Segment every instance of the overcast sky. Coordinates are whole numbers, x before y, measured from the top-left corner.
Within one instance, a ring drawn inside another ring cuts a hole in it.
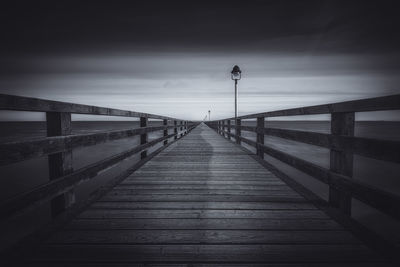
[[[400,52],[400,21],[394,1],[217,1],[186,1],[181,3],[172,1],[128,1],[124,2],[112,1],[112,5],[96,1],[91,2],[57,1],[50,2],[32,1],[2,8],[0,21],[2,36],[0,59],[0,93],[12,94],[111,107],[159,114],[188,119],[203,119],[209,109],[215,119],[233,116],[234,108],[233,82],[230,78],[230,70],[237,63],[244,72],[239,83],[239,115],[265,111],[400,93]],[[16,115],[2,112],[0,118],[16,118]]]

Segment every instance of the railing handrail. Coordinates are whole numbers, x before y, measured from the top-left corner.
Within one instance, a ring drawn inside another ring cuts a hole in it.
[[[142,117],[154,119],[162,119],[182,121],[184,120],[170,117],[153,114],[111,108],[66,102],[65,102],[29,97],[19,96],[4,94],[0,94],[0,110],[26,111],[39,112],[62,112],[76,114],[98,115],[126,117],[134,117],[138,118]]]
[[[263,133],[267,135],[318,146],[328,148],[349,152],[367,157],[391,162],[400,163],[400,141],[352,136],[346,136],[334,135],[326,133],[287,129],[263,127],[263,129],[259,129],[255,126],[238,126],[241,130],[253,132],[258,134]]]
[[[175,128],[174,124],[165,126],[153,126],[136,128],[101,132],[82,134],[76,134],[61,136],[57,136],[38,138],[32,140],[20,141],[13,141],[5,143],[0,143],[0,166],[14,163],[50,154],[61,152],[75,148],[89,146],[130,137],[136,136],[147,133],[168,129]]]
[[[234,137],[237,144],[243,142],[255,148],[259,157],[264,158],[264,153],[277,159],[330,186],[329,204],[334,207],[349,215],[351,211],[351,196],[395,218],[400,220],[400,196],[398,196],[351,178],[353,170],[353,154],[396,163],[400,163],[400,142],[395,140],[385,140],[354,136],[355,118],[355,112],[390,110],[400,110],[400,94],[395,95],[313,106],[252,114],[238,117],[234,125],[230,124],[234,118],[205,122],[211,127],[215,129],[222,135],[230,139]],[[331,151],[330,169],[324,168],[264,144],[264,135],[268,135],[327,148]],[[330,133],[322,133],[265,127],[265,117],[305,115],[312,114],[332,114]],[[249,131],[257,133],[257,140],[254,141],[241,136],[241,131]],[[242,126],[242,119],[257,118],[257,126]],[[235,135],[231,133],[231,128],[236,129]]]
[[[400,109],[400,94],[395,94],[386,96],[371,98],[356,100],[326,104],[300,107],[296,108],[256,113],[239,116],[236,118],[240,119],[250,119],[260,117],[274,117],[287,116],[308,115],[312,115],[327,114],[341,112],[357,112],[376,111],[393,110]],[[232,117],[230,118],[225,118],[224,120],[232,120],[236,119]],[[222,121],[220,120],[212,120],[215,121]]]
[[[72,204],[74,199],[72,189],[81,182],[93,177],[135,154],[140,153],[140,161],[134,166],[139,166],[158,153],[169,144],[169,138],[174,138],[174,141],[191,131],[198,123],[169,117],[145,113],[108,108],[34,98],[0,94],[0,110],[6,110],[40,112],[46,112],[47,137],[38,138],[22,141],[14,141],[0,144],[0,166],[47,155],[49,160],[49,175],[50,181],[30,190],[10,198],[0,203],[1,218],[8,218],[50,200],[52,204],[52,216],[56,216],[70,207],[69,200],[60,200],[61,197],[70,198]],[[136,117],[140,118],[140,126],[136,128],[108,131],[84,134],[72,134],[71,114],[84,114],[113,116]],[[89,146],[140,135],[140,144],[133,147],[77,170],[73,170],[72,163],[72,149],[80,147]],[[148,139],[148,132],[163,131],[163,136],[150,141]],[[162,120],[162,126],[148,126],[148,118]],[[160,143],[164,145],[149,155],[146,150]],[[173,133],[167,133],[170,128],[174,129]],[[168,121],[174,121],[172,126]],[[129,175],[126,171],[124,175]],[[134,167],[130,171],[134,171]]]

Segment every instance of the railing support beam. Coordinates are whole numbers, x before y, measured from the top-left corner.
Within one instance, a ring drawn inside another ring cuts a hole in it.
[[[241,144],[240,138],[241,136],[241,128],[240,130],[241,123],[241,119],[236,119],[235,126],[235,136],[236,142],[237,144]]]
[[[148,141],[148,134],[146,133],[140,135],[140,144],[142,145],[147,143]],[[146,117],[140,117],[140,127],[147,127],[148,125],[148,118]],[[147,157],[147,150],[141,152],[141,159],[143,159]]]
[[[348,136],[354,136],[355,117],[354,112],[347,112],[345,113],[332,113],[331,118],[331,135]],[[353,153],[346,152],[332,149],[330,151],[330,169],[331,171],[351,177],[353,176]],[[351,215],[351,197],[350,193],[345,192],[342,190],[331,185],[330,184],[329,191],[329,202],[331,206],[338,208],[347,215]]]
[[[257,136],[257,154],[260,158],[264,159],[264,153],[263,149],[258,146],[258,144],[264,145],[264,128],[265,118],[263,117],[257,117],[257,124],[256,128]]]
[[[227,128],[228,136],[228,140],[231,140],[231,120],[229,120],[231,119],[227,120]]]
[[[49,179],[52,180],[56,179],[73,172],[72,157],[72,150],[68,150],[63,152],[51,154],[48,157]],[[59,112],[46,112],[47,137],[58,136],[63,136],[71,134],[71,113]],[[73,190],[69,190],[69,191],[52,199],[51,202],[51,214],[53,218],[56,217],[67,209],[75,203],[75,195]]]
[[[164,138],[166,136],[168,136],[168,129],[164,129],[163,134]],[[166,126],[168,125],[168,120],[166,119],[163,120],[163,125]],[[164,145],[164,146],[168,144],[168,139],[167,139],[166,140],[165,139],[163,143]]]
[[[178,133],[177,122],[178,121],[174,120],[174,131],[175,137],[174,135],[174,140],[177,140],[178,138]]]

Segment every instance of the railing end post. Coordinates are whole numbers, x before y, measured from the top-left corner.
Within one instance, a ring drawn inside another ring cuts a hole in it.
[[[331,113],[331,133],[334,137],[336,135],[343,136],[354,136],[355,120],[355,112],[342,112],[340,113]],[[353,176],[353,153],[331,149],[330,152],[330,170],[333,172],[351,177]],[[351,212],[352,198],[350,193],[346,192],[339,188],[329,185],[329,203],[332,207],[339,208],[341,211],[350,216]]]
[[[54,180],[73,172],[72,157],[72,150],[65,150],[67,151],[51,154],[48,155],[48,159],[49,179]],[[48,137],[57,136],[63,136],[71,134],[71,113],[63,112],[46,112],[46,119],[47,135]],[[75,195],[73,189],[72,189],[58,196],[54,197],[51,201],[51,215],[54,219],[56,217],[70,207],[75,203]]]

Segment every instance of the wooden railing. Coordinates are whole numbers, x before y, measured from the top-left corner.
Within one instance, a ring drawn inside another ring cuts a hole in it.
[[[346,215],[351,215],[351,203],[352,197],[398,220],[400,219],[400,196],[382,190],[352,178],[353,174],[353,154],[390,162],[400,163],[400,141],[382,140],[354,136],[355,120],[355,112],[394,110],[400,110],[400,95],[389,96],[323,105],[267,112],[248,115],[238,117],[234,126],[230,123],[235,118],[208,122],[209,126],[228,139],[235,138],[236,144],[245,143],[257,149],[256,153],[260,158],[264,158],[264,154],[271,156],[299,170],[324,183],[329,185],[329,198],[327,205],[338,209]],[[300,158],[276,149],[264,144],[264,135],[269,135],[323,147],[330,149],[330,169],[324,168]],[[317,114],[331,114],[331,134],[295,130],[281,129],[265,127],[265,118],[270,117],[301,115],[314,115]],[[248,131],[256,133],[257,137],[255,141],[246,138],[241,135],[241,131]],[[242,119],[257,119],[257,126],[242,126]],[[235,128],[235,134],[231,134],[231,128]]]
[[[74,187],[83,181],[93,178],[103,171],[140,152],[140,161],[123,173],[118,176],[119,179],[126,177],[131,173],[166,147],[170,138],[178,139],[182,137],[195,127],[198,123],[157,115],[93,106],[8,95],[0,94],[0,110],[46,112],[47,137],[32,140],[4,143],[0,144],[0,166],[14,163],[37,157],[47,156],[49,164],[49,182],[0,203],[0,218],[8,218],[51,200],[52,217],[55,217],[67,210],[74,202]],[[90,146],[115,140],[132,137],[140,135],[140,145],[77,170],[73,170],[72,161],[72,150],[79,147]],[[140,128],[136,128],[85,134],[72,134],[71,114],[82,114],[116,116],[140,118]],[[148,134],[156,131],[163,131],[163,136],[148,142]],[[148,126],[148,119],[162,120],[162,126]],[[164,145],[150,154],[146,153],[149,148],[160,143]],[[174,129],[173,134],[168,134],[168,129]],[[173,121],[173,125],[169,125],[168,121]]]

